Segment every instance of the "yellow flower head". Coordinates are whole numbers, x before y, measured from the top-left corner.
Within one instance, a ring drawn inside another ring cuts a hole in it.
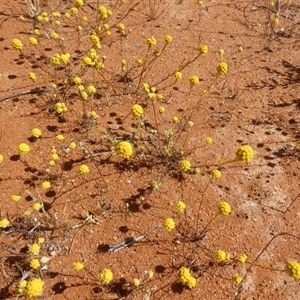
[[[176,71],[174,75],[176,80],[181,80],[182,78],[182,73],[178,71],[177,72]]]
[[[27,281],[25,280],[21,280],[18,285],[16,290],[16,294],[17,296],[21,296],[22,295],[27,284]]]
[[[1,220],[0,221],[0,228],[5,228],[9,226],[10,224],[10,222],[5,218]]]
[[[28,281],[26,285],[25,290],[26,295],[30,298],[35,297],[37,297],[41,295],[43,291],[44,282],[39,278],[34,278],[29,281]]]
[[[77,7],[82,7],[84,5],[84,1],[82,0],[75,0],[74,5]]]
[[[178,123],[179,119],[177,116],[176,116],[172,117],[173,124],[174,123]]]
[[[185,210],[186,206],[184,202],[183,201],[179,201],[176,203],[176,207],[179,212],[183,212]]]
[[[172,218],[168,218],[164,220],[163,225],[165,229],[169,232],[173,231],[174,230],[176,225],[175,224],[174,220]]]
[[[76,271],[79,271],[83,269],[84,268],[84,264],[80,262],[75,262],[74,261],[73,266]]]
[[[213,143],[213,139],[211,137],[207,137],[206,140],[206,144],[209,145]]]
[[[4,162],[3,161],[3,156],[4,155],[0,154],[0,163]]]
[[[219,262],[222,262],[230,260],[230,254],[227,253],[222,250],[218,250],[216,253],[216,257]]]
[[[55,105],[56,110],[58,114],[62,114],[66,112],[67,112],[67,107],[65,103],[63,102],[57,102]]]
[[[30,263],[30,267],[34,269],[38,269],[40,267],[40,263],[38,259],[35,258],[31,260]]]
[[[190,273],[189,269],[184,267],[181,267],[178,273],[178,277],[179,281],[190,288],[190,289],[195,287],[196,285],[196,278],[193,277]]]
[[[113,279],[113,274],[111,270],[106,268],[102,270],[99,274],[99,279],[102,284],[106,285],[110,283]]]
[[[227,63],[223,62],[221,62],[217,67],[217,74],[219,75],[223,75],[227,74],[228,70],[228,66]]]
[[[48,181],[44,181],[43,183],[42,181],[41,188],[43,189],[47,189],[51,187],[51,183]]]
[[[171,43],[173,39],[171,35],[166,35],[164,39],[167,44]]]
[[[129,159],[133,153],[133,149],[131,144],[129,142],[125,141],[120,141],[115,148],[115,151],[118,156],[125,159]]]
[[[29,43],[32,45],[37,45],[38,44],[38,40],[34,37],[29,37]]]
[[[154,275],[154,274],[152,270],[148,270],[150,271],[147,271],[147,276],[150,280]]]
[[[38,244],[43,244],[45,240],[43,237],[39,237],[41,238],[38,238]]]
[[[188,172],[191,168],[191,163],[187,160],[181,160],[179,163],[179,165],[180,169],[184,172]]]
[[[160,108],[159,106],[159,113],[162,114],[165,112],[165,107],[161,106]]]
[[[16,202],[20,201],[21,197],[20,195],[16,194],[15,194],[11,196],[11,200],[15,201]]]
[[[120,32],[124,32],[126,28],[124,24],[123,23],[119,23],[117,26],[117,27]]]
[[[75,142],[71,142],[68,147],[71,149],[75,149],[77,146],[77,144]]]
[[[40,245],[36,243],[32,244],[30,247],[29,245],[29,249],[28,249],[30,253],[34,255],[38,255],[40,251]]]
[[[217,179],[221,178],[221,172],[218,170],[213,170],[211,173],[213,179]]]
[[[157,45],[156,44],[156,39],[154,37],[150,37],[148,38],[147,39],[147,43],[149,46],[150,47]]]
[[[238,274],[236,273],[233,277],[233,281],[238,284],[240,284],[242,281],[242,277]]]
[[[40,35],[40,30],[38,29],[34,29],[33,33],[38,36]]]
[[[34,210],[39,211],[41,209],[42,205],[41,204],[37,202],[38,203],[33,204],[33,206],[32,206]]]
[[[93,85],[89,85],[87,88],[87,91],[91,94],[95,94],[96,93],[96,89]]]
[[[100,6],[98,9],[98,11],[102,19],[106,19],[107,17],[107,10],[105,6]]]
[[[67,64],[70,58],[70,53],[64,53],[66,54],[61,54],[59,58],[60,62],[60,63]]]
[[[245,263],[248,258],[249,257],[245,254],[241,255],[238,259],[241,263]]]
[[[36,78],[36,76],[34,72],[29,72],[27,76],[29,80],[30,79],[34,81]]]
[[[253,159],[254,153],[252,147],[248,145],[244,145],[239,147],[236,152],[236,158],[241,161],[245,162],[249,162]]]
[[[12,41],[12,45],[14,49],[18,50],[22,50],[23,48],[23,43],[18,39],[13,39]]]
[[[78,13],[78,9],[76,7],[72,7],[71,6],[70,11],[73,15],[77,15]]]
[[[36,138],[39,138],[42,134],[41,130],[38,128],[33,128],[31,131],[31,135]]]
[[[294,277],[296,279],[300,279],[300,264],[298,262],[294,261],[289,261],[286,265],[286,272],[287,272],[289,276]]]
[[[201,55],[202,54],[206,54],[208,51],[208,46],[204,44],[203,44],[199,46],[198,49]]]
[[[59,39],[59,35],[54,31],[53,31],[50,36],[51,38],[55,40],[58,39]]]
[[[18,150],[19,154],[25,154],[25,155],[29,153],[30,152],[30,148],[29,145],[26,144],[26,143],[22,143],[18,145]]]
[[[229,215],[230,211],[231,213],[231,207],[229,203],[224,201],[222,201],[218,203],[218,210],[219,214],[222,214],[226,216]]]
[[[90,171],[88,166],[84,164],[82,164],[81,166],[80,164],[79,171],[80,174],[85,174],[89,172]]]
[[[61,64],[61,62],[60,55],[57,53],[55,54],[51,57],[51,63],[56,66]]]
[[[195,75],[191,76],[189,80],[190,80],[190,84],[193,85],[191,86],[199,84],[199,77]]]
[[[138,278],[134,278],[132,282],[135,287],[138,287],[140,284],[140,280]]]
[[[82,82],[81,78],[79,76],[75,76],[73,80],[73,81],[76,85],[80,85]]]
[[[132,114],[136,117],[142,117],[143,115],[143,107],[138,104],[136,104],[132,106],[131,109]]]
[[[90,34],[90,39],[95,47],[98,49],[101,49],[101,45],[99,37],[94,33],[91,35]]]
[[[56,136],[56,140],[59,141],[63,141],[64,140],[64,136],[60,134]]]

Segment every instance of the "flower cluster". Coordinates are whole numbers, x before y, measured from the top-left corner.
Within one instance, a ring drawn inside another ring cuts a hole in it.
[[[131,110],[132,114],[136,117],[142,117],[143,115],[143,107],[138,104],[134,104],[131,108]]]
[[[35,138],[39,138],[42,134],[41,130],[38,128],[33,128],[31,131],[31,135]]]
[[[294,261],[289,261],[286,265],[286,271],[290,276],[295,278],[296,279],[300,279],[300,264],[298,262]]]
[[[67,108],[66,104],[63,102],[57,102],[55,105],[56,110],[58,114],[62,114],[66,112],[67,112],[68,109]]]
[[[14,49],[18,50],[22,50],[23,48],[23,43],[18,39],[13,39],[12,41],[12,45]]]
[[[239,274],[236,273],[233,277],[233,281],[238,284],[240,284],[241,283],[243,279],[242,278]]]
[[[147,38],[147,43],[149,46],[150,47],[157,45],[155,44],[157,43],[155,38],[154,37],[151,37]]]
[[[231,211],[231,207],[229,203],[224,201],[222,201],[218,203],[218,210],[219,214],[222,214],[228,216]]]
[[[38,255],[40,251],[40,245],[36,243],[35,243],[31,245],[30,245],[28,250],[29,250],[30,253],[34,255]]]
[[[171,35],[166,35],[164,39],[167,44],[171,43],[173,39]]]
[[[44,181],[43,183],[42,181],[41,188],[44,189],[49,189],[51,187],[51,183],[48,181]]]
[[[176,225],[175,224],[174,220],[171,218],[167,218],[166,220],[165,218],[163,225],[165,229],[169,232],[173,231],[174,230]]]
[[[174,73],[175,79],[177,80],[181,80],[182,78],[182,73],[178,71]]]
[[[183,201],[179,201],[176,203],[176,207],[179,212],[183,212],[185,210],[186,206],[184,202]]]
[[[5,228],[9,226],[10,224],[10,222],[5,218],[1,220],[0,221],[0,228]]]
[[[182,171],[184,172],[188,172],[191,168],[191,163],[187,160],[183,160],[179,162],[179,166]]]
[[[193,85],[191,86],[199,84],[199,77],[195,75],[191,76],[189,80],[190,80],[190,84]]]
[[[110,283],[113,279],[113,274],[111,270],[106,268],[104,269],[100,272],[98,276],[99,276],[99,279],[102,284],[106,285]]]
[[[241,263],[245,263],[248,258],[249,257],[245,254],[241,255],[238,259]]]
[[[228,66],[227,63],[223,62],[221,62],[217,67],[217,74],[219,75],[223,75],[227,74],[228,70]]]
[[[80,174],[85,174],[89,172],[90,171],[88,166],[84,164],[82,164],[81,166],[80,164],[79,171]]]
[[[199,46],[198,49],[200,54],[206,54],[208,51],[208,46],[204,44],[203,44]]]
[[[254,153],[252,147],[248,145],[244,145],[239,147],[236,152],[236,156],[237,160],[239,160],[245,162],[249,162],[253,159]]]
[[[40,266],[41,265],[38,259],[35,258],[31,260],[30,263],[30,267],[34,269],[38,269]]]
[[[218,250],[216,253],[216,257],[219,262],[222,262],[230,260],[230,254],[227,253],[222,250]]]
[[[129,142],[125,141],[120,141],[115,148],[115,151],[118,156],[122,158],[126,159],[130,158],[133,152],[133,150],[132,146]]]
[[[41,295],[43,291],[44,282],[39,278],[34,278],[29,281],[28,281],[26,285],[25,290],[26,293],[29,298],[33,297],[37,297]]]
[[[211,173],[213,179],[217,179],[221,178],[221,172],[218,170],[213,170]]]
[[[51,57],[51,60],[50,58],[52,64],[54,65],[67,64],[70,58],[70,53],[60,54],[57,53]]]
[[[25,155],[29,153],[30,152],[30,148],[29,145],[26,144],[26,143],[22,143],[18,145],[18,150],[19,154],[25,154]]]
[[[178,278],[180,282],[187,286],[191,289],[195,287],[196,285],[196,278],[193,277],[190,272],[188,268],[182,267],[181,267],[178,273]]]
[[[84,268],[84,264],[80,262],[75,262],[74,261],[73,266],[76,271],[79,271],[83,269]]]

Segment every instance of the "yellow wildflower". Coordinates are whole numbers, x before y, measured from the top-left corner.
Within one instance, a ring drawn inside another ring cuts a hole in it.
[[[73,266],[76,271],[79,271],[83,269],[84,268],[84,264],[80,262],[75,262],[74,261]]]
[[[239,147],[236,152],[236,156],[237,160],[239,160],[245,162],[249,162],[253,159],[254,153],[252,147],[248,145],[244,145]]]
[[[30,267],[34,269],[38,269],[40,267],[40,263],[38,259],[35,258],[31,260],[30,263]]]
[[[13,39],[12,41],[12,45],[14,49],[21,50],[23,49],[23,43],[18,39]]]
[[[130,158],[133,153],[133,149],[132,146],[129,142],[125,141],[120,141],[115,148],[115,151],[118,156],[122,158],[126,159]]]
[[[136,104],[132,106],[131,109],[132,114],[136,117],[142,117],[143,115],[143,107],[138,104]]]
[[[10,224],[10,222],[5,218],[1,220],[0,221],[0,228],[5,228],[9,226]]]
[[[40,296],[42,294],[43,290],[44,282],[39,278],[34,278],[27,282],[25,289],[26,294],[29,298],[36,297]]]
[[[191,163],[187,160],[181,160],[179,163],[179,165],[180,169],[184,172],[188,172],[191,168]]]
[[[102,284],[106,285],[110,283],[113,279],[113,274],[111,270],[106,268],[104,269],[100,272],[98,276],[99,276],[99,279]]]
[[[41,130],[38,128],[33,128],[31,131],[31,135],[36,138],[39,138],[42,134]]]
[[[224,201],[222,201],[218,203],[218,210],[219,214],[222,214],[226,216],[229,215],[230,211],[231,213],[231,207],[229,203]]]
[[[32,244],[30,247],[29,245],[29,249],[28,249],[30,253],[34,255],[38,255],[40,251],[40,245],[36,243]]]
[[[80,164],[79,171],[80,174],[85,174],[89,172],[90,171],[88,166],[84,164],[82,164],[81,166]]]
[[[172,218],[168,218],[164,220],[163,225],[165,229],[169,232],[173,231],[174,230],[176,225],[175,224],[174,220]]]

